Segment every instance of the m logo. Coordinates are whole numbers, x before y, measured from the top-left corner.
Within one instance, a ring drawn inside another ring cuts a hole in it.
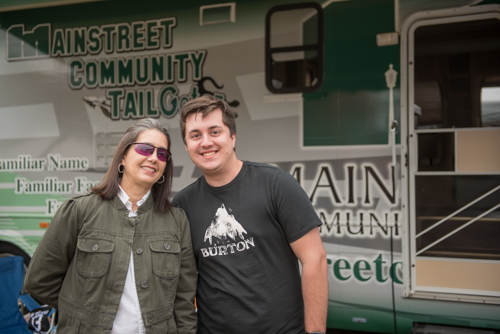
[[[46,58],[50,57],[51,33],[51,29],[50,24],[46,23],[47,24],[40,24],[36,26],[30,31],[25,31],[24,24],[13,25],[7,29],[6,35],[7,57],[8,61],[31,59]]]

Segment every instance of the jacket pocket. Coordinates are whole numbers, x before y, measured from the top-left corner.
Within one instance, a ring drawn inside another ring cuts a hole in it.
[[[155,275],[162,278],[171,279],[175,278],[179,275],[180,259],[180,246],[177,241],[169,240],[165,240],[161,241],[150,241],[149,244],[151,250],[152,258],[152,263],[153,271]]]
[[[79,237],[77,244],[78,251],[77,260],[77,269],[80,276],[87,278],[94,278],[103,277],[107,272],[110,266],[111,257],[114,247],[114,243],[110,240],[90,238],[83,238]]]

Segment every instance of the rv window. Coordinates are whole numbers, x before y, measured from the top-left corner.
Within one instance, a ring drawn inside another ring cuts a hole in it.
[[[446,133],[427,133],[418,135],[418,171],[454,171],[455,162],[455,144],[454,135],[451,131]]]
[[[483,126],[500,126],[500,87],[483,87],[481,93],[481,120]]]
[[[266,18],[266,85],[269,91],[276,93],[311,92],[317,90],[321,85],[323,78],[323,14],[321,6],[315,3],[304,3],[291,5],[277,6],[270,9]]]
[[[487,127],[500,125],[499,93],[500,89],[500,22],[497,18],[484,20],[461,22],[419,27],[415,32],[415,75],[414,90],[415,104],[421,108],[421,115],[417,116],[416,129],[455,128]]]

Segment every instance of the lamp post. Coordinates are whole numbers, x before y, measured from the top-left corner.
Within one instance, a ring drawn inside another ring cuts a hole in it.
[[[386,84],[389,89],[390,93],[389,100],[389,136],[388,141],[391,146],[392,144],[392,163],[395,168],[396,165],[396,154],[395,150],[396,142],[396,134],[397,122],[394,117],[394,104],[393,89],[396,85],[397,75],[398,74],[393,68],[393,64],[389,64],[389,70],[385,71]]]

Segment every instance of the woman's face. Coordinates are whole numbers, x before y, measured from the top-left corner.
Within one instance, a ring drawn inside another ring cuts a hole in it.
[[[129,195],[132,192],[143,192],[144,194],[161,178],[167,163],[157,159],[157,149],[149,156],[144,156],[137,153],[134,149],[134,145],[131,145],[122,160],[122,164],[124,169],[123,176],[120,185]],[[150,129],[140,133],[135,142],[140,143],[146,143],[158,147],[166,149],[168,148],[168,142],[166,136],[156,129]]]

